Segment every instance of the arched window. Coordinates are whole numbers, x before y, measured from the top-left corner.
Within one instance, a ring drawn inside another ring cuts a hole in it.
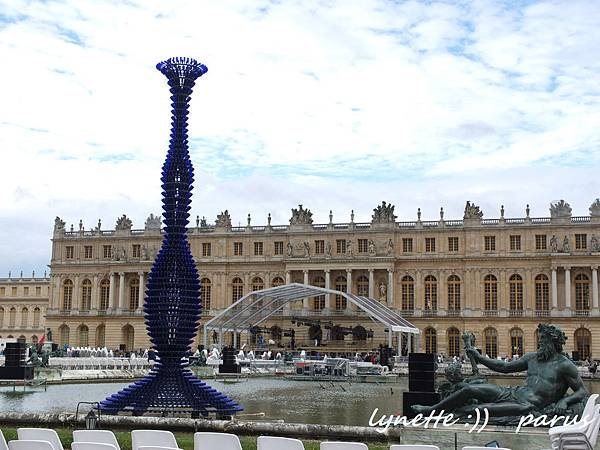
[[[321,295],[313,297],[313,309],[316,311],[322,311],[325,307],[325,295]],[[313,279],[312,285],[314,286],[324,288],[325,286],[325,280],[322,276],[318,276]]]
[[[28,308],[24,307],[23,306],[21,313],[21,328],[25,328],[28,326],[29,312]]]
[[[581,327],[575,331],[574,337],[575,339],[575,349],[579,354],[579,358],[583,360],[587,359],[591,357],[591,340],[592,338],[591,333],[588,329]]]
[[[335,281],[335,290],[342,292],[347,292],[347,282],[346,277],[342,276],[338,276]],[[336,310],[340,311],[341,310],[345,310],[347,306],[346,298],[336,293],[335,300]]]
[[[11,308],[9,312],[9,327],[11,328],[15,328],[16,326],[16,308],[12,307]]]
[[[425,303],[425,314],[429,314],[437,312],[437,280],[433,275],[429,275],[425,277],[425,295],[424,299]]]
[[[510,348],[511,356],[520,355],[518,356],[523,356],[524,352],[523,331],[519,328],[515,327],[510,330]]]
[[[122,329],[122,338],[123,342],[125,345],[126,351],[129,352],[133,351],[134,347],[134,342],[135,332],[133,326],[129,325],[125,325]]]
[[[70,311],[72,307],[73,286],[73,282],[69,279],[68,279],[64,281],[63,286],[63,301],[62,306],[63,311]]]
[[[456,327],[452,327],[447,330],[448,347],[447,345],[448,351],[448,356],[452,357],[460,355],[461,342],[460,333]]]
[[[0,307],[0,328],[4,328],[4,316],[5,312],[4,308]]]
[[[276,277],[272,280],[271,286],[274,287],[280,286],[285,284],[284,280],[280,276]]]
[[[33,311],[33,328],[39,328],[40,326],[40,317],[42,313],[40,310],[40,308],[35,308]]]
[[[497,329],[489,327],[484,330],[485,352],[488,357],[495,359],[498,355],[498,344]]]
[[[264,282],[262,278],[260,277],[254,277],[252,281],[252,291],[256,291],[264,289]]]
[[[449,276],[447,281],[448,293],[448,310],[450,315],[459,315],[461,308],[461,287],[460,278],[456,275]]]
[[[110,294],[110,283],[108,279],[103,279],[100,284],[100,294],[99,311],[105,311],[109,308]]]
[[[484,281],[484,306],[486,312],[497,312],[498,306],[498,297],[497,280],[495,276],[491,274],[485,276]]]
[[[424,333],[425,335],[425,352],[430,353],[437,354],[437,334],[435,329],[430,327],[426,328]]]
[[[367,277],[363,275],[362,275],[358,277],[357,282],[357,295],[359,296],[363,296],[367,297],[369,292],[369,281]]]
[[[102,324],[96,328],[96,339],[95,343],[96,347],[104,347],[105,345],[105,326],[106,325]]]
[[[241,278],[237,277],[235,277],[232,281],[232,303],[234,303],[238,300],[243,296],[244,286],[244,284]]]
[[[210,279],[205,277],[201,279],[200,284],[200,294],[202,309],[205,313],[209,312],[211,308],[211,298],[212,284]]]
[[[401,283],[402,314],[406,315],[412,315],[414,308],[414,281],[412,277],[407,275],[402,278]]]
[[[130,286],[129,291],[129,307],[130,311],[134,311],[138,309],[139,305],[140,291],[140,284],[138,278],[135,278],[130,281],[129,286]]]
[[[78,329],[78,345],[82,347],[87,347],[89,344],[89,330],[87,326],[85,325],[81,325]]]
[[[82,283],[81,288],[81,302],[80,307],[81,311],[88,311],[91,309],[92,287],[92,283],[89,279],[85,279]]]
[[[523,308],[523,280],[521,276],[517,274],[513,274],[509,279],[509,292],[510,312],[522,312]]]
[[[64,345],[68,345],[70,341],[70,328],[66,325],[64,324],[59,327],[59,342],[61,347],[64,347]]]
[[[590,295],[590,285],[589,278],[583,274],[578,274],[575,279],[575,298],[576,312],[581,313],[588,313],[590,308],[590,303],[589,299]]]
[[[536,315],[540,316],[544,316],[548,314],[549,310],[549,283],[548,278],[545,274],[540,274],[535,277],[535,305]]]

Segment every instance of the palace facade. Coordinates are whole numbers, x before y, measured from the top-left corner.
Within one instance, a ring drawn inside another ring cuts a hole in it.
[[[520,354],[537,349],[536,326],[543,321],[561,326],[568,338],[565,350],[578,352],[580,357],[600,356],[600,318],[598,294],[598,266],[600,262],[600,200],[594,201],[587,216],[573,216],[569,205],[563,201],[551,205],[550,217],[530,218],[528,209],[522,218],[505,218],[503,208],[498,219],[485,219],[478,206],[467,202],[463,220],[446,220],[441,209],[438,221],[422,221],[398,222],[392,205],[384,203],[375,209],[370,223],[332,223],[314,224],[311,212],[301,206],[293,210],[289,225],[275,225],[253,226],[233,227],[227,210],[219,215],[214,226],[197,217],[196,226],[189,229],[189,240],[201,279],[202,322],[208,320],[248,292],[292,282],[297,282],[365,295],[386,303],[417,326],[423,334],[411,343],[419,350],[454,355],[462,350],[461,332],[473,330],[479,347],[490,356]],[[52,329],[55,343],[133,349],[149,347],[142,311],[144,284],[162,240],[160,218],[150,215],[143,229],[134,229],[126,215],[118,219],[114,230],[103,230],[100,223],[93,230],[67,228],[57,216],[52,241],[50,289],[46,326]],[[332,294],[303,300],[263,327],[277,325],[284,330],[291,328],[291,318],[328,321],[345,328],[360,326],[374,331],[375,339],[363,343],[364,336],[346,335],[344,341],[323,341],[332,348],[371,348],[386,341],[383,327]],[[296,347],[313,345],[306,326],[296,328]]]

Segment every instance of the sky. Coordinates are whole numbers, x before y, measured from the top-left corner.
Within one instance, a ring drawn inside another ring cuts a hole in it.
[[[292,209],[301,203],[312,211],[315,223],[326,223],[331,209],[334,222],[348,222],[353,209],[356,222],[370,222],[373,209],[384,200],[395,205],[398,220],[415,220],[418,207],[424,220],[437,220],[442,206],[447,219],[461,219],[467,199],[481,207],[485,218],[497,218],[502,204],[508,217],[523,217],[528,203],[533,217],[549,217],[549,202],[563,198],[573,207],[573,215],[589,215],[588,207],[600,194],[600,1],[465,0],[461,1],[300,0],[258,1],[51,0],[41,1],[0,0],[0,277],[21,272],[42,274],[50,262],[52,229],[56,215],[77,228],[81,219],[85,229],[93,228],[101,218],[103,229],[113,229],[117,218],[125,214],[141,229],[149,213],[161,213],[160,170],[167,150],[170,127],[170,101],[166,79],[155,68],[156,63],[173,56],[190,56],[207,65],[208,71],[197,83],[192,97],[189,122],[190,150],[196,175],[191,212],[213,223],[219,211],[229,209],[234,225],[245,225],[249,213],[254,225],[264,225],[270,212],[273,224],[288,224]]]

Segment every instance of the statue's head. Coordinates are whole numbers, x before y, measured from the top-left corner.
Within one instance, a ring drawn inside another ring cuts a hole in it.
[[[539,342],[537,354],[539,360],[547,360],[556,353],[562,353],[563,347],[567,339],[565,333],[559,328],[552,325],[544,324],[538,324],[538,330]]]
[[[455,383],[461,382],[464,378],[462,374],[462,365],[458,362],[453,362],[449,364],[445,370],[445,375],[448,381]]]

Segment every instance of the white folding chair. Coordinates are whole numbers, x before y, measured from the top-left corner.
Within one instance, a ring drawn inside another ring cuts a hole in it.
[[[50,442],[41,440],[12,440],[8,442],[8,449],[11,450],[53,450],[53,446]]]
[[[70,450],[116,450],[116,447],[114,445],[110,444],[94,442],[73,442]]]
[[[7,442],[6,441],[4,436],[2,430],[0,430],[0,450],[8,450]]]
[[[390,446],[390,450],[440,450],[438,446],[433,445],[413,444],[395,444]]]
[[[119,444],[113,432],[108,430],[77,430],[73,432],[73,442],[87,442],[113,445],[117,450],[121,450]]]
[[[368,450],[368,446],[364,443],[350,442],[320,442],[320,450]]]
[[[156,446],[174,448],[179,448],[173,433],[169,431],[153,430],[134,430],[131,432],[132,442],[132,450],[139,450],[139,447],[144,446],[150,446],[154,447]]]
[[[196,432],[194,435],[194,450],[211,450],[215,449],[224,450],[242,450],[240,441],[237,435],[228,433],[204,432]]]
[[[137,448],[139,449],[137,450],[183,450],[181,449],[172,447],[154,446],[141,446]]]
[[[18,428],[17,431],[19,441],[24,440],[46,441],[51,444],[54,450],[64,450],[63,446],[55,430],[51,429],[41,428]]]
[[[276,437],[266,436],[259,436],[257,439],[257,450],[304,450],[304,444],[299,440],[291,438]]]
[[[461,450],[489,450],[490,448],[491,447],[479,446],[465,446],[461,448],[463,449]],[[501,448],[499,447],[495,449],[498,450],[510,450],[512,449],[505,448]]]

